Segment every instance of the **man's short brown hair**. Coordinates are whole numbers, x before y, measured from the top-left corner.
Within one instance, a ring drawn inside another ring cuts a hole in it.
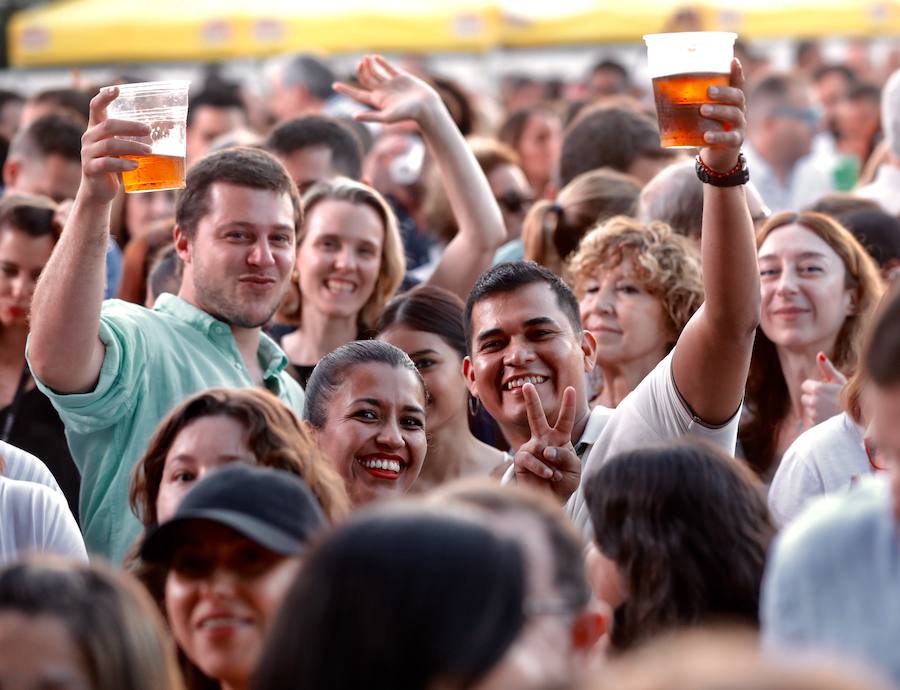
[[[654,118],[632,106],[624,104],[594,106],[582,111],[565,133],[560,158],[560,182],[563,187],[580,174],[607,166],[619,172],[629,173],[632,165],[639,157],[660,158],[672,158],[678,154],[660,147],[659,130]]]
[[[176,222],[186,236],[192,239],[199,221],[209,213],[209,188],[217,182],[290,195],[294,212],[295,233],[302,222],[302,206],[297,188],[284,166],[272,155],[259,149],[244,147],[234,147],[209,154],[193,165],[187,173],[185,189],[179,199],[176,210]]]

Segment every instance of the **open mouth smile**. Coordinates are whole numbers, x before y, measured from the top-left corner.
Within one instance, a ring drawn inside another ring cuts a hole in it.
[[[366,456],[368,457],[356,458],[356,462],[370,475],[377,478],[392,481],[399,479],[406,466],[405,462],[397,456]]]
[[[513,378],[504,383],[502,387],[503,391],[510,391],[522,388],[526,383],[530,383],[537,385],[547,381],[549,377],[532,375],[530,376],[522,376]]]

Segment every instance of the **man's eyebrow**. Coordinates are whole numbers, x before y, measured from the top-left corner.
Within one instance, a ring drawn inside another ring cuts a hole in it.
[[[530,327],[538,325],[557,325],[555,320],[549,317],[537,317],[526,320],[523,324],[526,327]]]
[[[295,227],[291,224],[285,223],[278,223],[267,226],[262,225],[249,221],[230,221],[219,226],[220,229],[233,228],[243,228],[256,231],[261,228],[293,229]]]
[[[480,342],[480,341],[503,334],[503,330],[499,328],[486,329],[488,330],[483,331],[476,336],[476,340]]]

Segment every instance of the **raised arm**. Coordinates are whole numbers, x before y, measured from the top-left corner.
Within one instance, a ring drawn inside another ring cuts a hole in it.
[[[686,326],[678,341],[673,360],[673,375],[677,387],[694,413],[709,425],[723,424],[735,414],[743,398],[756,328],[760,317],[760,291],[754,230],[743,186],[720,187],[704,184],[701,250],[706,300],[703,305]],[[743,77],[739,61],[732,63],[731,86],[709,91],[717,105],[702,107],[701,114],[724,125],[720,130],[705,134],[709,146],[702,149],[700,158],[714,171],[725,172],[735,167],[745,131]]]
[[[501,212],[486,178],[469,147],[435,90],[423,81],[395,67],[379,56],[367,56],[360,62],[357,72],[360,88],[337,83],[334,89],[374,108],[355,117],[360,120],[390,123],[408,119],[416,122],[435,160],[458,227],[458,233],[448,244],[438,265],[427,283],[447,289],[465,300],[479,275],[491,265],[494,253],[505,240],[506,232]]]
[[[34,293],[28,354],[29,363],[34,374],[50,388],[63,393],[87,392],[94,388],[99,377],[105,350],[99,338],[100,311],[105,287],[105,267],[111,204],[119,188],[119,173],[136,168],[138,163],[116,156],[148,154],[151,148],[145,144],[114,138],[118,136],[147,136],[150,127],[139,123],[106,119],[106,108],[118,94],[118,88],[110,87],[102,90],[91,102],[89,125],[82,139],[82,180],[62,235],[42,274]]]

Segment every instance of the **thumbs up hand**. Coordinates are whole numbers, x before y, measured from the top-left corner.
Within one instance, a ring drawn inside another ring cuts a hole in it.
[[[801,386],[801,403],[803,410],[804,427],[809,428],[843,411],[840,401],[840,394],[847,381],[846,377],[836,368],[823,352],[819,352],[816,359],[819,379],[806,379]]]

